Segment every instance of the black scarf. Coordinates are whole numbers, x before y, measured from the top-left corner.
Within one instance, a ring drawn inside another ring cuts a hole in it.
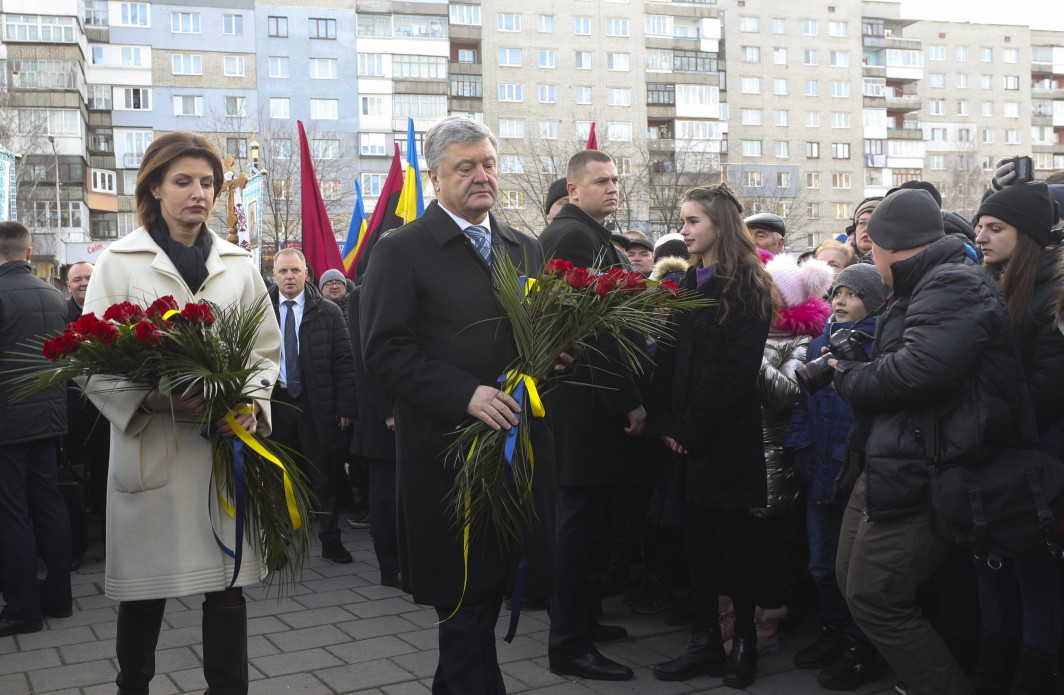
[[[207,277],[206,259],[211,249],[211,238],[204,224],[201,229],[193,245],[189,247],[173,239],[165,222],[160,215],[153,227],[149,231],[152,238],[169,257],[192,293],[197,294]]]

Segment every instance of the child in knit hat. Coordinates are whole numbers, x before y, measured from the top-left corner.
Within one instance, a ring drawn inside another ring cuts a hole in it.
[[[836,579],[834,566],[846,500],[836,500],[833,495],[834,482],[842,467],[846,441],[854,419],[852,408],[829,386],[811,394],[802,393],[793,411],[784,447],[795,469],[808,485],[806,517],[809,548],[809,568],[819,595],[822,631],[818,641],[794,654],[794,663],[802,669],[823,669],[817,678],[821,686],[833,690],[851,690],[880,678],[875,649],[853,621]],[[878,312],[886,302],[887,290],[874,266],[856,263],[842,270],[830,291],[832,312],[821,335],[809,344],[807,362],[820,357],[830,335],[841,329],[853,329],[870,336],[862,341],[870,357]]]

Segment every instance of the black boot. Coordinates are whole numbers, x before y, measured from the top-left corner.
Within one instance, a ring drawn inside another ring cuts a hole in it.
[[[877,681],[881,677],[875,648],[867,641],[859,641],[847,635],[846,640],[846,648],[840,658],[830,667],[818,674],[818,683],[821,687],[829,690],[844,691],[853,690],[865,684]]]
[[[1017,656],[1015,674],[1011,691],[1011,695],[1047,695],[1055,668],[1055,655],[1042,653],[1023,645],[1019,650]]]
[[[126,601],[119,604],[116,641],[116,653],[119,669],[119,673],[116,680],[119,695],[148,695],[150,682],[155,674],[155,653],[165,608],[165,599],[140,601]]]
[[[733,640],[733,647],[724,673],[723,680],[724,685],[734,688],[745,688],[754,682],[756,675],[757,652],[756,647],[756,639],[750,639],[742,637],[738,637]]]
[[[699,630],[693,631],[684,652],[672,660],[656,665],[652,670],[656,679],[668,681],[683,681],[702,675],[718,677],[723,675],[727,661],[727,657],[724,651],[719,629],[713,628],[708,630]]]
[[[824,669],[831,665],[842,654],[846,646],[845,637],[843,631],[836,627],[824,626],[817,641],[797,652],[794,657],[795,666],[802,669]]]
[[[247,616],[246,605],[226,606],[212,606],[205,602],[203,606],[202,632],[203,636],[203,669],[208,688],[205,695],[247,695],[249,686],[247,640]]]
[[[968,679],[976,695],[1003,695],[1008,692],[1012,679],[1016,655],[1015,638],[1003,636],[981,630],[978,637],[976,666]]]

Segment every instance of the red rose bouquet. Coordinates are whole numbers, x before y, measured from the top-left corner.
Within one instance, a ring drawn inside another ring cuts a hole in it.
[[[286,451],[261,435],[249,433],[235,419],[232,413],[251,412],[253,398],[262,398],[263,388],[254,378],[264,365],[253,353],[259,328],[271,307],[265,297],[248,309],[235,304],[224,309],[209,303],[188,303],[182,308],[168,295],[143,308],[127,301],[109,307],[101,319],[91,312],[70,323],[62,334],[31,345],[40,349],[20,357],[29,365],[11,382],[15,399],[76,378],[108,377],[126,382],[129,388],[154,388],[163,393],[201,394],[206,404],[197,419],[212,444],[215,488],[222,508],[237,520],[236,548],[229,549],[219,540],[222,550],[235,559],[234,579],[239,572],[241,543],[244,533],[265,560],[268,584],[279,578],[282,589],[298,580],[311,536],[303,520],[309,520],[314,500],[305,478]],[[225,421],[237,436],[222,436],[215,425]]]

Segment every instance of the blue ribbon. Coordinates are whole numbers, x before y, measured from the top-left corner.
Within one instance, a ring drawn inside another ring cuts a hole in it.
[[[234,438],[233,445],[233,462],[234,484],[236,492],[235,521],[236,525],[235,536],[235,550],[229,549],[215,531],[213,521],[211,525],[213,534],[218,547],[228,556],[234,560],[234,569],[232,578],[227,588],[233,588],[240,572],[242,561],[243,547],[244,521],[246,514],[246,497],[244,443],[238,439]],[[211,484],[214,478],[213,473],[208,484],[208,515],[213,519],[213,506],[211,496]],[[211,428],[205,428],[200,434],[209,441],[211,437]]]
[[[521,613],[524,588],[528,562],[528,546],[529,530],[522,515],[521,520],[521,552],[514,584],[511,613],[508,630],[503,640],[511,644],[516,634]],[[513,471],[513,456],[517,445],[521,413],[515,413],[518,424],[513,426],[508,430],[504,446],[504,473],[509,491],[515,501],[520,499]],[[525,384],[523,379],[519,379],[511,395],[524,409]],[[500,389],[504,389],[507,375],[503,374],[497,381]]]

